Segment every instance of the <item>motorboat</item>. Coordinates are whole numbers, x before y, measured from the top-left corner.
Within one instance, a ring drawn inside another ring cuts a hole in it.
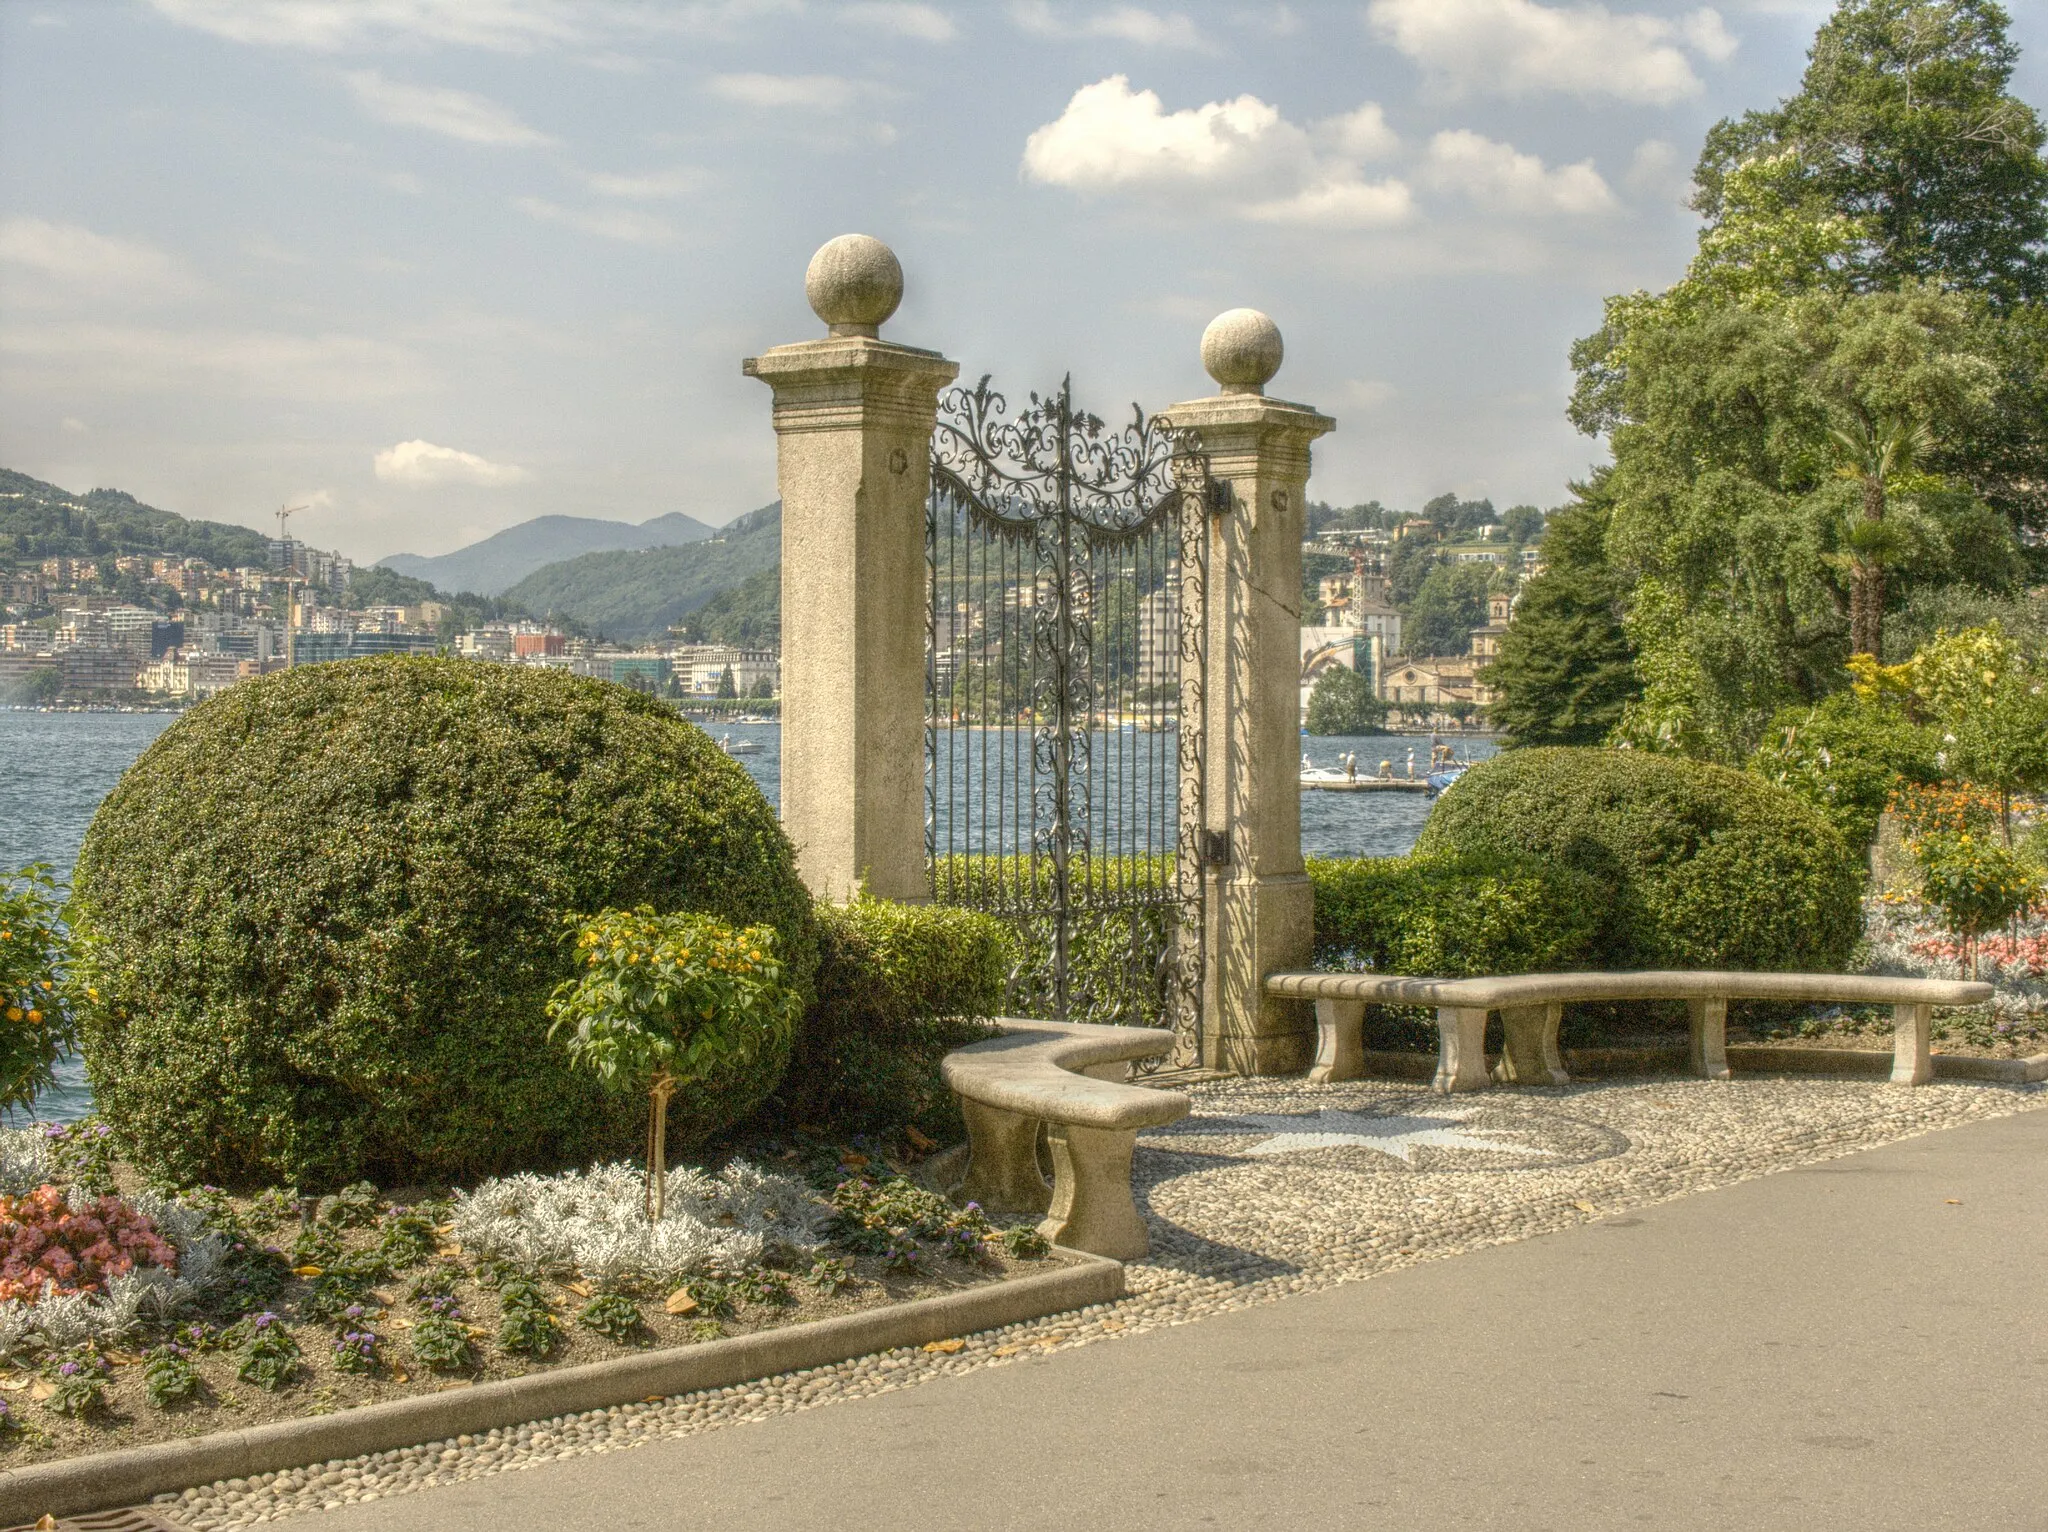
[[[761,752],[764,746],[758,741],[747,739],[736,739],[728,733],[718,740],[718,748],[729,756],[741,756],[757,754]]]
[[[1428,793],[1431,798],[1437,797],[1454,785],[1471,766],[1471,762],[1458,759],[1451,744],[1437,743],[1432,746],[1430,766],[1426,778]]]

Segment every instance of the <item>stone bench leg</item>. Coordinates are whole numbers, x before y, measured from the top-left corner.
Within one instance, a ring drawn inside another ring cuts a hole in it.
[[[1503,1084],[1567,1085],[1571,1079],[1562,1064],[1557,1042],[1563,1003],[1553,1003],[1501,1009],[1505,1049],[1492,1078]]]
[[[1038,1167],[1037,1148],[1040,1125],[1039,1120],[963,1099],[961,1104],[970,1142],[970,1160],[960,1195],[992,1213],[1011,1214],[1041,1213],[1049,1206],[1051,1193]]]
[[[1934,1075],[1931,1051],[1931,1005],[1905,1003],[1893,1006],[1895,1032],[1894,1065],[1890,1079],[1892,1083],[1917,1086],[1931,1082]]]
[[[1310,1083],[1328,1083],[1358,1079],[1364,1075],[1362,1036],[1364,1001],[1317,998],[1314,1005],[1318,1028],[1318,1047],[1315,1061],[1307,1077]]]
[[[1438,1007],[1437,1018],[1440,1040],[1440,1063],[1433,1085],[1436,1090],[1447,1093],[1467,1092],[1482,1089],[1489,1083],[1484,1050],[1484,1038],[1488,1011],[1480,1008]]]
[[[1729,1080],[1731,1075],[1726,1055],[1726,1017],[1728,1001],[1724,998],[1688,1000],[1691,1069],[1697,1075],[1706,1079]]]
[[[1055,1174],[1049,1214],[1039,1227],[1041,1233],[1056,1244],[1122,1260],[1141,1258],[1149,1251],[1149,1231],[1135,1204],[1131,1188],[1131,1172],[1136,1130],[1095,1129],[1056,1123],[1051,1126],[1050,1141]]]

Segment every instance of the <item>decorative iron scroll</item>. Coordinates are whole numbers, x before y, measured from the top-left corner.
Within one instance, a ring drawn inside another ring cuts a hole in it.
[[[1010,922],[1022,938],[1007,1003],[1013,1014],[1173,1027],[1177,1062],[1191,1062],[1199,1026],[1202,928],[1199,853],[1205,515],[1213,492],[1198,439],[1137,411],[1120,432],[1073,405],[1070,379],[1014,415],[986,379],[944,395],[933,441],[927,543],[930,582],[927,643],[927,848],[935,900],[983,909]]]

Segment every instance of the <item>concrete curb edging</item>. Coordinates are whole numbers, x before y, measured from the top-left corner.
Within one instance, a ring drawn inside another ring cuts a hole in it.
[[[334,1414],[125,1449],[0,1472],[0,1526],[146,1503],[152,1496],[198,1485],[392,1450],[558,1416],[717,1388],[902,1347],[975,1333],[1117,1299],[1125,1295],[1124,1267],[1114,1260],[1054,1247],[1073,1263],[1061,1269],[838,1318],[344,1410]]]
[[[1779,1073],[1852,1077],[1888,1076],[1894,1064],[1892,1051],[1789,1047],[1761,1044],[1728,1044],[1725,1051],[1728,1062],[1738,1073]],[[1682,1045],[1669,1048],[1603,1048],[1562,1050],[1565,1065],[1574,1078],[1622,1073],[1689,1072],[1689,1051]],[[2048,1081],[2048,1052],[2014,1060],[1938,1053],[1931,1058],[1936,1080],[1978,1080],[2010,1085]],[[1368,1051],[1363,1055],[1367,1078],[1431,1080],[1439,1065],[1437,1053]]]

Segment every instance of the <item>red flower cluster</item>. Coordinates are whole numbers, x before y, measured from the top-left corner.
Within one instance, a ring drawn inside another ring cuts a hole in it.
[[[0,1301],[19,1299],[34,1302],[52,1282],[58,1295],[100,1291],[106,1280],[145,1265],[175,1270],[176,1253],[145,1216],[115,1196],[102,1196],[81,1211],[73,1212],[60,1188],[46,1185],[23,1197],[0,1196]]]

